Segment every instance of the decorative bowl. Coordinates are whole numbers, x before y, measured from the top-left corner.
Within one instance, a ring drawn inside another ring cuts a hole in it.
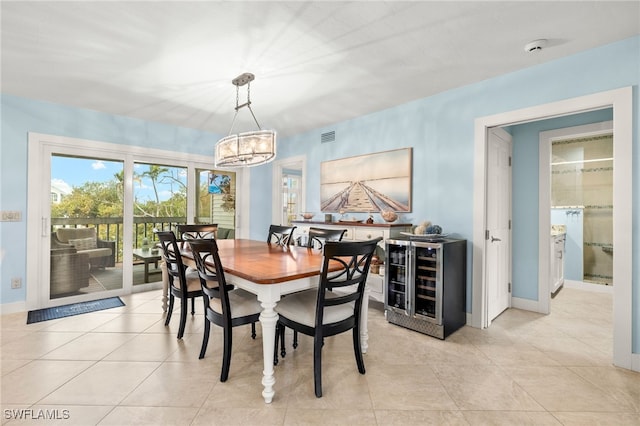
[[[309,220],[313,218],[314,217],[314,213],[306,212],[304,213],[302,213],[302,217],[306,220]]]
[[[346,217],[344,218],[339,219],[339,222],[348,223],[361,223],[364,221],[361,219],[359,219]]]
[[[391,211],[382,211],[381,214],[382,218],[387,222],[393,222],[398,219],[398,215],[395,212]]]

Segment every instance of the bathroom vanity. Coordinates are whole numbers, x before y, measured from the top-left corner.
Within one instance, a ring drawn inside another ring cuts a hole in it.
[[[564,263],[565,253],[566,229],[564,225],[552,225],[550,244],[550,290],[551,294],[555,294],[560,289],[564,283]]]

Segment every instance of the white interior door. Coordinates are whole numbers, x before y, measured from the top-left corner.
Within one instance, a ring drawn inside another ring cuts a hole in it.
[[[487,202],[486,262],[487,304],[487,324],[510,306],[511,300],[511,191],[512,187],[511,176],[512,138],[508,133],[499,128],[493,128],[489,130],[488,145]]]

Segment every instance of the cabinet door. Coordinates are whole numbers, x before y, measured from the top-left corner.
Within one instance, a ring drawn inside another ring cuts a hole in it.
[[[385,238],[385,231],[380,229],[372,228],[367,228],[364,227],[360,228],[354,228],[354,239],[358,241],[366,240],[370,240],[379,237]]]
[[[434,322],[442,325],[442,249],[439,245],[431,247],[416,247],[414,259],[414,281],[413,285],[415,298],[414,312],[423,318]]]
[[[385,261],[386,265],[385,272],[385,303],[386,307],[396,310],[402,311],[403,313],[408,315],[409,306],[407,297],[408,295],[408,276],[409,271],[407,269],[408,247],[404,245],[387,245]]]
[[[306,225],[295,224],[296,228],[293,233],[293,238],[295,246],[296,245],[302,245],[302,246],[306,245],[307,240],[308,236],[309,227],[310,226]]]

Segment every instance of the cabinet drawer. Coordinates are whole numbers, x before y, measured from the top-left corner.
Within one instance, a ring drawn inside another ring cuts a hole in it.
[[[342,228],[342,229],[346,229],[346,231],[343,236],[342,241],[352,241],[354,240],[355,232],[354,227],[349,227],[347,226]]]
[[[385,238],[385,231],[383,230],[369,228],[369,229],[356,228],[354,234],[355,234],[353,239],[358,240],[370,240],[379,237]]]

